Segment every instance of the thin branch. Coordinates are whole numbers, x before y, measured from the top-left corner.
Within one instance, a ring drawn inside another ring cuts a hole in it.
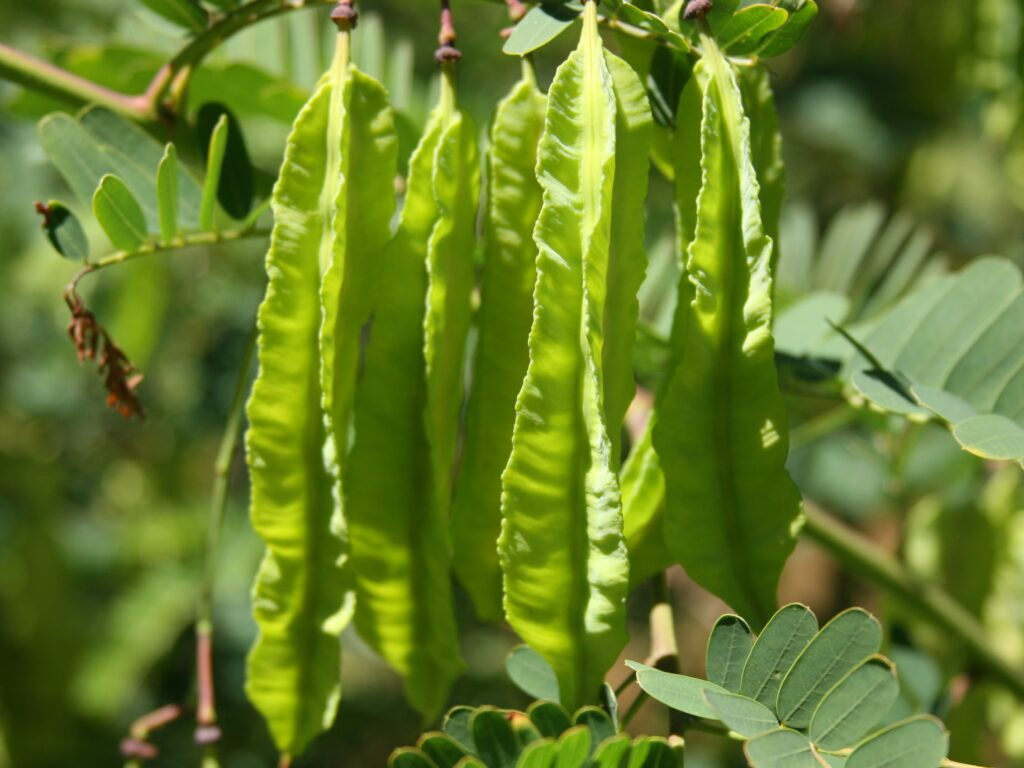
[[[91,104],[101,105],[137,121],[151,124],[165,117],[173,117],[187,88],[191,76],[210,52],[237,33],[259,22],[288,12],[331,5],[334,0],[253,0],[225,14],[217,17],[208,28],[194,37],[157,72],[144,93],[132,95],[105,88],[54,65],[5,45],[0,45],[0,78],[61,100],[75,107]]]
[[[208,760],[214,760],[214,744],[219,740],[220,732],[217,722],[212,663],[213,645],[213,597],[220,538],[227,504],[231,465],[237,448],[244,407],[257,344],[257,331],[254,324],[248,336],[236,379],[227,421],[214,466],[214,483],[209,517],[204,567],[197,607],[196,640],[196,653],[198,696],[196,742],[205,746]]]
[[[74,107],[90,103],[100,105],[117,112],[139,120],[149,119],[148,105],[145,95],[131,96],[103,87],[52,64],[6,45],[0,43],[0,79],[9,81],[34,91],[68,103]]]
[[[145,256],[163,253],[201,246],[216,245],[265,238],[271,234],[268,229],[244,228],[214,232],[207,232],[185,235],[166,242],[151,243],[132,251],[120,251],[87,265],[74,279],[74,286],[86,275]]]
[[[949,638],[962,644],[979,668],[993,680],[1002,684],[1017,696],[1024,699],[1024,671],[1015,667],[993,650],[990,639],[975,617],[935,584],[918,578],[902,564],[878,549],[858,533],[819,511],[808,509],[804,534],[831,552],[847,566],[901,599],[922,617],[947,634]]]

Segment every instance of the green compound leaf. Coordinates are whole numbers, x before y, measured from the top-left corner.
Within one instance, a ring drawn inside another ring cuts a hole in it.
[[[437,768],[453,768],[462,759],[467,756],[466,751],[452,738],[442,733],[436,732],[428,732],[421,737],[417,744],[417,748],[433,761]]]
[[[812,744],[805,735],[788,729],[780,729],[762,735],[746,743],[744,747],[744,752],[751,768],[827,768],[827,765],[816,752]]]
[[[43,227],[50,243],[59,254],[68,259],[75,261],[87,261],[90,249],[88,240],[84,230],[77,218],[64,204],[57,201],[51,201],[39,209],[44,216]]]
[[[605,388],[603,344],[608,322],[622,321],[607,293],[614,184],[616,103],[612,79],[599,37],[594,4],[588,3],[581,45],[558,70],[552,86],[538,169],[545,200],[534,235],[540,251],[528,374],[518,399],[512,454],[503,476],[503,526],[498,550],[504,575],[506,616],[519,635],[548,661],[557,674],[562,703],[572,708],[598,698],[602,677],[626,640],[624,603],[628,586],[628,562],[621,531],[621,508],[609,433],[620,425],[608,425],[602,410]]]
[[[484,261],[481,282],[481,300],[477,320],[478,332],[463,452],[454,495],[451,524],[454,569],[482,619],[497,621],[502,617],[502,584],[496,544],[501,528],[501,475],[507,463],[515,417],[515,402],[529,362],[528,338],[533,318],[533,290],[536,279],[536,247],[531,234],[541,207],[542,190],[534,174],[547,101],[536,85],[531,65],[524,64],[524,77],[498,106],[490,134],[491,140],[488,156],[488,192],[484,226]]]
[[[206,28],[209,18],[207,13],[196,0],[138,0],[141,4],[168,21],[192,32],[200,32]]]
[[[779,688],[785,676],[818,631],[817,621],[813,613],[805,606],[798,604],[790,604],[780,609],[757,638],[745,664],[742,675],[741,692],[770,708],[775,708]]]
[[[426,417],[428,398],[425,340],[425,298],[428,292],[428,246],[441,218],[435,187],[437,159],[454,162],[453,152],[462,147],[462,120],[447,120],[446,107],[436,108],[410,161],[408,190],[398,231],[382,257],[379,301],[356,395],[354,438],[345,479],[346,509],[358,590],[356,622],[361,636],[405,678],[408,701],[430,718],[438,714],[447,698],[450,685],[461,670],[449,574],[450,562],[447,539],[447,506],[440,505]]]
[[[741,617],[733,615],[724,615],[718,619],[710,635],[706,655],[707,680],[729,691],[738,693],[741,688],[741,681],[743,669],[754,642],[754,638],[749,626]]]
[[[964,449],[983,458],[1024,462],[1024,285],[1019,268],[1003,258],[982,258],[956,274],[943,276],[910,293],[862,334],[853,334],[882,366],[881,371],[861,353],[855,354],[844,369],[855,390],[882,409],[911,416],[938,417],[950,425],[954,436]]]
[[[122,178],[142,205],[150,232],[158,232],[159,222],[157,204],[156,176],[165,148],[137,125],[123,117],[106,109],[93,107],[86,110],[78,116],[78,121],[94,147],[105,158],[114,173]],[[178,172],[179,204],[179,216],[183,228],[194,229],[198,226],[198,215],[202,191],[199,184],[186,167],[179,163]]]
[[[524,56],[546,45],[567,30],[579,17],[579,9],[571,6],[567,3],[555,2],[544,2],[532,8],[519,22],[506,42],[503,49],[504,53],[511,55]]]
[[[177,152],[174,144],[167,144],[164,153],[157,170],[157,201],[159,213],[160,231],[161,238],[165,243],[172,240],[179,234],[179,185]]]
[[[747,697],[735,694],[722,693],[712,690],[705,690],[703,694],[709,706],[718,714],[718,718],[731,730],[748,739],[779,728],[778,720],[768,708],[756,701]]]
[[[882,731],[857,747],[846,761],[845,768],[940,768],[948,754],[948,734],[939,720],[929,716],[922,716],[898,723]]]
[[[705,690],[725,694],[730,692],[711,682],[687,676],[663,672],[634,661],[626,661],[627,665],[637,672],[637,681],[641,688],[653,698],[676,710],[695,716],[718,720],[718,714],[708,703],[704,696]]]
[[[138,249],[145,242],[147,234],[145,218],[141,207],[129,189],[119,177],[109,174],[102,178],[93,198],[93,213],[114,246],[121,251],[132,251]]]
[[[552,701],[558,701],[559,697],[558,681],[552,668],[540,655],[527,646],[521,645],[512,649],[506,660],[506,669],[512,682],[521,690],[536,699]]]
[[[800,519],[800,495],[785,470],[788,447],[785,409],[778,386],[771,332],[773,269],[773,245],[763,222],[759,185],[750,151],[750,133],[734,71],[709,38],[703,37],[705,56],[695,68],[695,79],[703,94],[701,137],[703,182],[696,206],[696,221],[681,287],[681,318],[677,318],[673,343],[679,362],[657,407],[654,442],[666,477],[665,536],[676,559],[690,576],[744,614],[764,623],[774,612],[776,586],[783,565],[795,543],[794,530]],[[683,143],[676,180],[687,179],[693,161],[689,142]],[[693,220],[692,206],[678,190],[683,241]]]
[[[848,673],[880,650],[882,636],[881,626],[875,618],[862,609],[854,608],[840,614],[822,628],[797,659],[783,681],[779,690],[776,711],[781,721],[792,727],[803,728],[809,725],[814,711],[830,689]]]
[[[868,660],[852,671],[841,680],[828,692],[815,711],[807,733],[819,748],[827,750],[837,750],[853,745],[879,723],[892,706],[899,693],[899,685],[894,667],[887,659],[877,657]]]
[[[530,706],[527,713],[531,721],[541,735],[548,738],[557,738],[572,726],[569,714],[559,705],[550,701],[539,701]]]
[[[490,768],[514,768],[522,747],[504,713],[489,708],[478,710],[469,720],[477,753]]]

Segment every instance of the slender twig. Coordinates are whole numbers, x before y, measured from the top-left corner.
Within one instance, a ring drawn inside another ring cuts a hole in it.
[[[12,82],[39,93],[72,103],[77,106],[89,103],[97,104],[138,119],[144,119],[148,114],[148,106],[145,96],[131,96],[103,87],[54,65],[4,44],[0,44],[0,79]]]
[[[846,565],[902,600],[925,619],[962,645],[980,669],[994,681],[999,682],[1019,697],[1024,698],[1024,670],[1018,669],[993,650],[990,638],[975,617],[938,586],[930,582],[920,579],[902,564],[878,549],[857,532],[817,510],[808,509],[804,534],[827,549]]]
[[[237,33],[261,21],[292,11],[323,7],[332,4],[333,0],[252,0],[231,11],[215,17],[209,27],[195,36],[157,72],[144,92],[138,95],[126,94],[105,88],[54,65],[5,45],[0,45],[0,78],[59,99],[73,106],[99,104],[138,121],[152,123],[175,114],[186,90],[191,76],[210,52]]]
[[[268,237],[270,233],[267,229],[248,228],[215,232],[207,232],[185,235],[166,242],[151,243],[132,251],[119,251],[87,265],[78,273],[72,282],[72,286],[76,287],[80,280],[89,274],[145,256],[203,246],[216,245]]]
[[[214,483],[209,517],[204,567],[197,607],[196,640],[196,654],[198,697],[196,741],[206,747],[206,757],[208,761],[214,760],[214,744],[219,740],[220,732],[217,722],[212,664],[213,640],[213,596],[219,548],[220,535],[227,504],[231,465],[237,448],[246,396],[257,343],[257,332],[255,324],[249,334],[236,380],[226,424],[214,466]]]

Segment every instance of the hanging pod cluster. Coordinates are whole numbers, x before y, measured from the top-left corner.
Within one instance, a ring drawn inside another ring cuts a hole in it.
[[[273,199],[275,223],[267,264],[269,287],[259,315],[259,373],[248,408],[253,524],[268,546],[253,595],[260,635],[249,659],[248,690],[285,755],[295,755],[332,721],[339,699],[340,634],[348,624],[404,678],[408,700],[429,719],[438,715],[461,668],[451,575],[459,577],[481,618],[507,621],[552,668],[562,704],[571,709],[599,701],[602,679],[627,641],[625,604],[631,584],[677,561],[710,590],[753,617],[772,615],[775,584],[799,517],[799,498],[784,469],[786,438],[770,333],[775,230],[781,193],[781,162],[770,89],[760,69],[737,70],[709,33],[699,35],[700,58],[681,97],[672,144],[682,272],[669,371],[648,430],[621,467],[624,414],[634,397],[633,356],[639,289],[645,277],[644,208],[655,128],[646,88],[634,69],[602,46],[596,2],[584,2],[580,45],[558,69],[547,95],[539,90],[531,63],[495,113],[486,158],[486,204],[479,206],[481,176],[476,127],[457,104],[453,56],[443,56],[440,98],[410,159],[401,214],[393,233],[397,144],[392,113],[383,87],[350,64],[351,8],[340,16],[336,59],[294,125]],[[482,236],[479,305],[474,314],[478,217]],[[475,324],[474,359],[467,361],[467,339]]]
[[[249,659],[248,694],[267,720],[279,750],[293,756],[333,721],[339,697],[340,634],[353,618],[362,637],[404,677],[409,700],[429,718],[440,712],[460,665],[453,606],[447,524],[462,395],[462,360],[470,324],[479,175],[475,126],[456,104],[452,61],[444,65],[440,100],[411,159],[405,202],[397,232],[392,233],[398,142],[385,88],[349,63],[353,10],[342,3],[335,61],[294,124],[273,198],[275,224],[267,260],[269,286],[259,314],[259,372],[248,407],[248,454],[252,483],[251,519],[268,548],[254,587],[254,610],[260,633]]]

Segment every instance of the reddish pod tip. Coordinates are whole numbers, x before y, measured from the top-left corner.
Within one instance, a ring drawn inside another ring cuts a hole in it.
[[[683,18],[687,20],[692,20],[707,15],[713,8],[713,4],[712,0],[690,0],[683,11]]]

